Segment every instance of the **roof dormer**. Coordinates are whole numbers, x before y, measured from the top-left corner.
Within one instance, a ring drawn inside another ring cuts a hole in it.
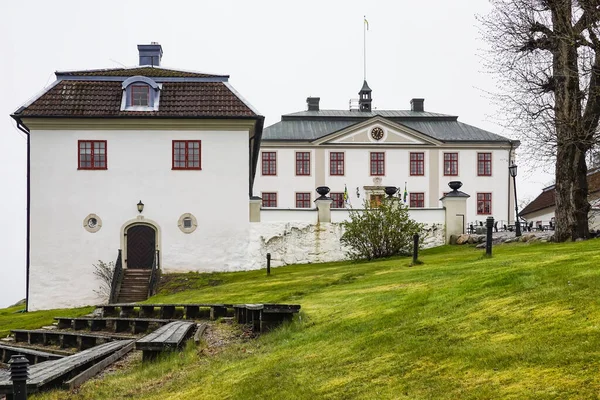
[[[141,76],[134,76],[125,80],[122,84],[122,88],[123,92],[122,96],[121,111],[158,111],[160,96],[160,90],[162,89],[162,85],[147,77]]]

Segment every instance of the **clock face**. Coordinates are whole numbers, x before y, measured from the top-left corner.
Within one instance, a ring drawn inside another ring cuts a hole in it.
[[[380,140],[382,139],[384,134],[383,129],[379,127],[376,127],[371,130],[371,134],[372,138],[376,140]]]

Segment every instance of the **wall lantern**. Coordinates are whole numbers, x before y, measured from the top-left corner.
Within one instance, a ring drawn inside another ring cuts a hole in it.
[[[144,205],[141,200],[140,200],[138,204],[137,203],[137,208],[139,212],[139,213],[143,213],[142,212],[144,208]]]
[[[357,198],[360,198],[360,194],[359,187],[357,187],[356,190],[356,194]]]

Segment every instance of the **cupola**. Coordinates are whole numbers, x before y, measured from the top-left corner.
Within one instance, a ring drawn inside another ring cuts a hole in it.
[[[371,94],[372,91],[368,85],[366,80],[365,80],[361,89],[359,92],[359,110],[362,112],[370,112],[371,110],[371,105],[372,101]]]

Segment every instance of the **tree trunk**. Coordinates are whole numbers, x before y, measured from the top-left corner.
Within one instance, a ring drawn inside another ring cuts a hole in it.
[[[556,171],[556,191],[555,195],[556,203],[556,210],[555,214],[556,220],[555,240],[561,242],[568,240],[575,240],[578,238],[589,238],[588,217],[590,206],[587,200],[588,189],[587,182],[587,168],[585,158],[585,152],[578,148],[576,144],[571,144],[559,147],[557,156]]]
[[[555,36],[553,55],[553,75],[555,82],[555,126],[557,142],[556,179],[556,191],[555,195],[556,203],[556,225],[555,240],[560,242],[580,238],[587,238],[589,233],[588,221],[587,217],[590,206],[587,200],[588,189],[587,182],[587,168],[585,158],[586,153],[589,148],[585,143],[586,136],[581,121],[581,96],[579,84],[579,77],[577,48],[573,44],[572,9],[571,0],[554,0],[550,5]]]

